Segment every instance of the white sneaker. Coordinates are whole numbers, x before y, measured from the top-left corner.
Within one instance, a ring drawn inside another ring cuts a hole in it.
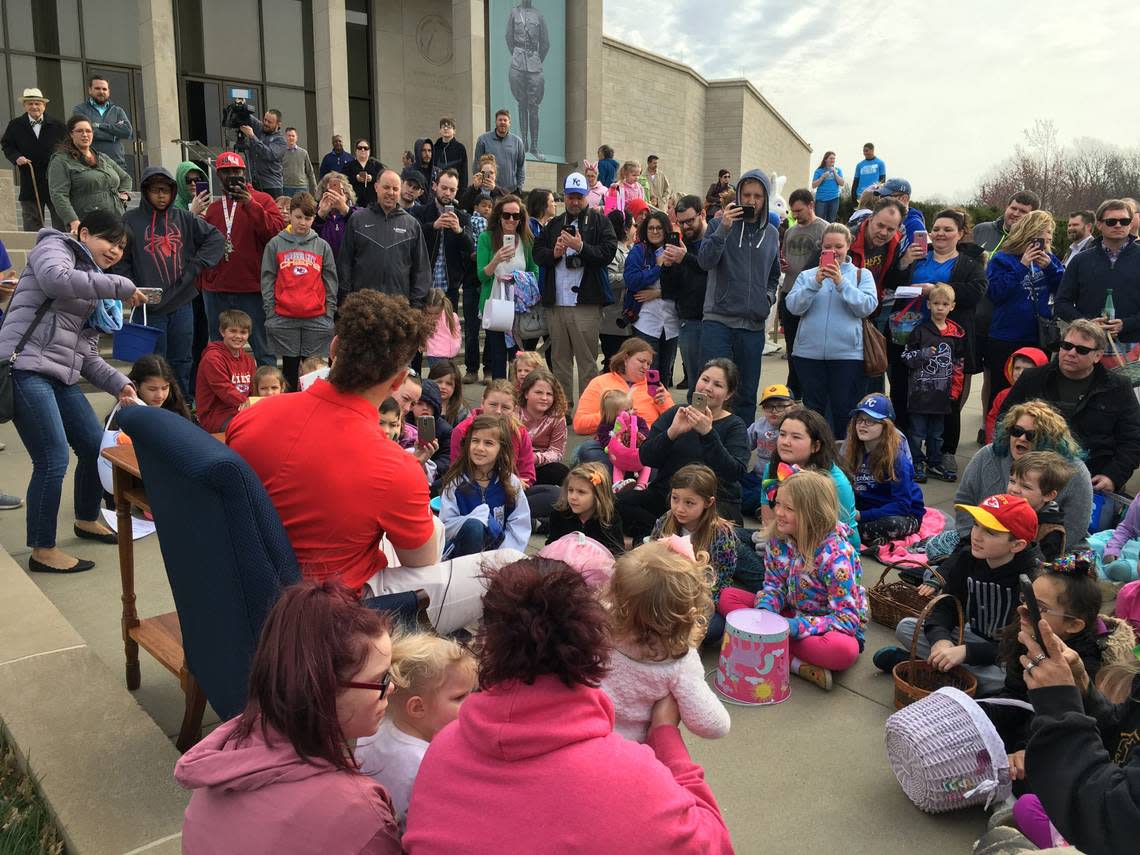
[[[783,351],[782,345],[775,342],[767,341],[763,350],[763,355],[769,355]]]

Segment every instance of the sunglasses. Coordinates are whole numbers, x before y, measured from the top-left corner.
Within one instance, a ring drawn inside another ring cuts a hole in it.
[[[1100,221],[1106,226],[1113,227],[1120,227],[1129,226],[1132,221],[1132,217],[1127,218],[1107,218]]]
[[[1035,440],[1037,433],[1035,429],[1026,429],[1018,425],[1014,425],[1009,430],[1010,437],[1015,438],[1020,438],[1024,437],[1027,441],[1032,442]]]
[[[343,681],[339,682],[339,686],[343,688],[350,688],[365,689],[379,692],[381,700],[384,698],[392,687],[392,675],[390,671],[385,673],[380,682],[371,682]]]
[[[1075,350],[1080,356],[1085,356],[1096,351],[1098,348],[1080,345],[1069,341],[1064,341],[1059,344],[1059,348],[1064,351],[1070,351]]]
[[[366,145],[359,145],[355,147],[358,150],[370,150],[370,146]]]
[[[500,213],[500,219],[513,220],[521,220],[521,213],[513,212],[504,212],[506,211]]]

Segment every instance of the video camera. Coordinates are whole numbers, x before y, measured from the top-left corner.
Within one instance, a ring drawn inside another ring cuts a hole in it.
[[[250,125],[254,112],[243,98],[236,98],[223,108],[222,123],[223,128],[237,130],[243,125]]]

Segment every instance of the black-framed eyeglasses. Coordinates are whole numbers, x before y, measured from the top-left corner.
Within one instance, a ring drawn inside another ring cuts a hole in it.
[[[1106,226],[1115,227],[1122,227],[1129,226],[1132,221],[1132,217],[1127,218],[1107,218],[1100,221]]]
[[[500,218],[507,220],[521,220],[521,216],[522,216],[520,212],[508,212],[504,211],[500,213]]]
[[[695,215],[686,219],[677,218],[677,224],[682,227],[686,227],[694,225],[698,221],[699,217]]]
[[[1075,619],[1079,619],[1077,616],[1054,609],[1046,608],[1039,603],[1038,608],[1041,614],[1046,615],[1054,615],[1061,618]],[[1019,595],[1019,600],[1020,604],[1025,605],[1026,599],[1024,595]]]
[[[1098,348],[1080,345],[1069,341],[1064,341],[1059,344],[1059,348],[1064,351],[1070,351],[1075,350],[1080,356],[1085,356],[1097,350]]]
[[[392,675],[390,671],[387,671],[379,682],[340,681],[339,686],[343,688],[353,688],[370,690],[379,692],[381,700],[387,695],[392,686]]]
[[[1027,429],[1015,424],[1009,430],[1009,435],[1014,438],[1020,438],[1024,437],[1027,441],[1032,442],[1036,439],[1037,433],[1035,429]]]

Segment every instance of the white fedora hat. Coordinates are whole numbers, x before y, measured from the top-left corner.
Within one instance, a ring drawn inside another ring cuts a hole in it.
[[[50,101],[45,97],[40,89],[35,87],[31,88],[25,88],[21,97],[21,101],[36,100],[42,101],[46,104]]]

